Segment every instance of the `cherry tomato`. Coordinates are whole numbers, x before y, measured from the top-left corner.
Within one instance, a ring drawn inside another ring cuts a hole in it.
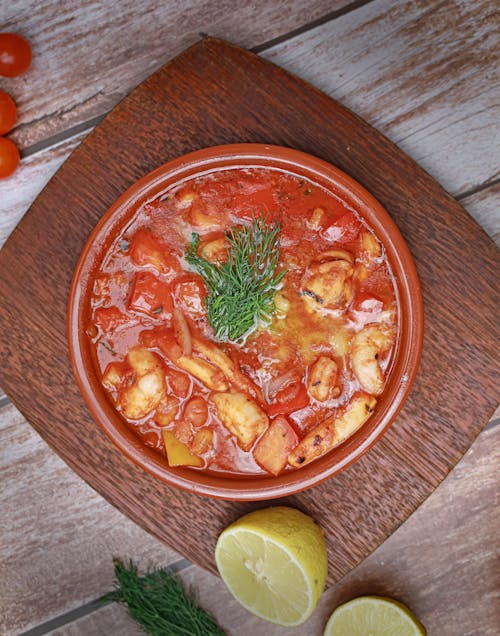
[[[25,72],[30,66],[32,58],[32,53],[30,45],[25,39],[18,35],[13,33],[0,33],[0,75],[8,77],[15,77]]]
[[[11,140],[1,137],[0,138],[0,178],[6,178],[13,174],[18,166],[20,161],[20,156],[18,148]]]
[[[0,90],[0,135],[4,135],[12,129],[16,121],[16,107],[14,102],[8,94]]]

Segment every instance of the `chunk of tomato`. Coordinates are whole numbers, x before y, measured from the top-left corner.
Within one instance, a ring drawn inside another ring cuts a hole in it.
[[[280,415],[272,422],[255,447],[253,454],[256,461],[260,466],[270,473],[276,476],[282,472],[286,466],[289,454],[297,445],[299,441],[296,433],[285,417]]]
[[[301,409],[309,404],[309,396],[306,388],[302,382],[298,380],[289,384],[278,393],[271,404],[267,408],[267,414],[271,417],[280,414],[288,414]]]
[[[165,329],[155,329],[141,332],[139,339],[140,343],[149,348],[157,348],[170,360],[174,361],[182,356],[182,349],[177,341],[173,329],[163,328]]]
[[[94,320],[104,334],[115,331],[127,322],[127,316],[123,313],[115,305],[110,307],[103,307],[97,308],[94,312]]]
[[[140,228],[133,236],[130,243],[129,253],[132,263],[139,266],[152,266],[160,273],[172,276],[172,275],[181,271],[180,265],[176,258],[170,254],[168,250],[160,244],[151,231],[147,228]]]
[[[170,284],[161,281],[154,275],[150,272],[146,271],[136,273],[132,285],[129,303],[129,308],[141,313],[144,313],[154,318],[167,319],[171,319],[173,308],[173,304]]]
[[[173,282],[174,294],[176,304],[181,306],[187,313],[195,317],[204,315],[206,312],[204,301],[207,295],[207,291],[202,279],[198,276],[194,276],[184,277]]]
[[[188,396],[191,386],[191,380],[187,374],[177,370],[169,368],[166,374],[167,381],[170,389],[172,393],[181,398],[185,398]]]
[[[361,223],[352,211],[348,211],[339,218],[333,223],[328,226],[322,233],[323,235],[328,241],[346,243],[354,241],[358,235],[362,227]]]
[[[208,406],[206,400],[200,396],[195,396],[188,401],[185,407],[184,414],[184,418],[196,427],[200,427],[204,425],[208,418]]]

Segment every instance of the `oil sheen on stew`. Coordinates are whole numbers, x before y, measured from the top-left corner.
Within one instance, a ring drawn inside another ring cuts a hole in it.
[[[397,332],[397,301],[393,278],[381,243],[358,214],[330,192],[300,177],[272,169],[254,167],[221,170],[176,184],[157,199],[140,207],[119,236],[112,241],[93,282],[88,333],[103,384],[117,410],[144,443],[162,453],[170,466],[186,466],[203,470],[272,475],[300,468],[331,450],[364,424],[373,412],[387,380]],[[200,238],[196,253],[218,266],[228,258],[227,230],[251,225],[256,213],[280,219],[278,272],[286,271],[274,294],[271,316],[238,341],[218,340],[207,317],[205,280],[185,258],[195,232]]]

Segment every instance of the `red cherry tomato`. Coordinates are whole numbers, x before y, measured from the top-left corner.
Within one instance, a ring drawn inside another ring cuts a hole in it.
[[[16,121],[16,107],[14,102],[8,94],[0,90],[0,135],[4,135],[12,129]]]
[[[30,66],[32,58],[32,53],[30,45],[25,39],[18,35],[13,33],[0,33],[0,75],[8,77],[15,77],[25,72]]]
[[[13,174],[18,166],[20,161],[20,156],[18,148],[11,140],[1,137],[0,138],[0,178],[6,178]]]

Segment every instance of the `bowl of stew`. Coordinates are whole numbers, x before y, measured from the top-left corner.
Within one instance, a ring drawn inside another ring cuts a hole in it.
[[[68,341],[71,361],[79,388],[94,419],[124,454],[154,476],[171,485],[200,495],[237,500],[264,500],[301,491],[334,476],[362,456],[390,426],[403,405],[417,372],[423,339],[423,309],[418,277],[409,251],[394,222],[372,195],[345,173],[322,160],[292,149],[258,144],[239,144],[203,149],[168,162],[136,182],[106,212],[89,237],[75,269],[68,304]]]

